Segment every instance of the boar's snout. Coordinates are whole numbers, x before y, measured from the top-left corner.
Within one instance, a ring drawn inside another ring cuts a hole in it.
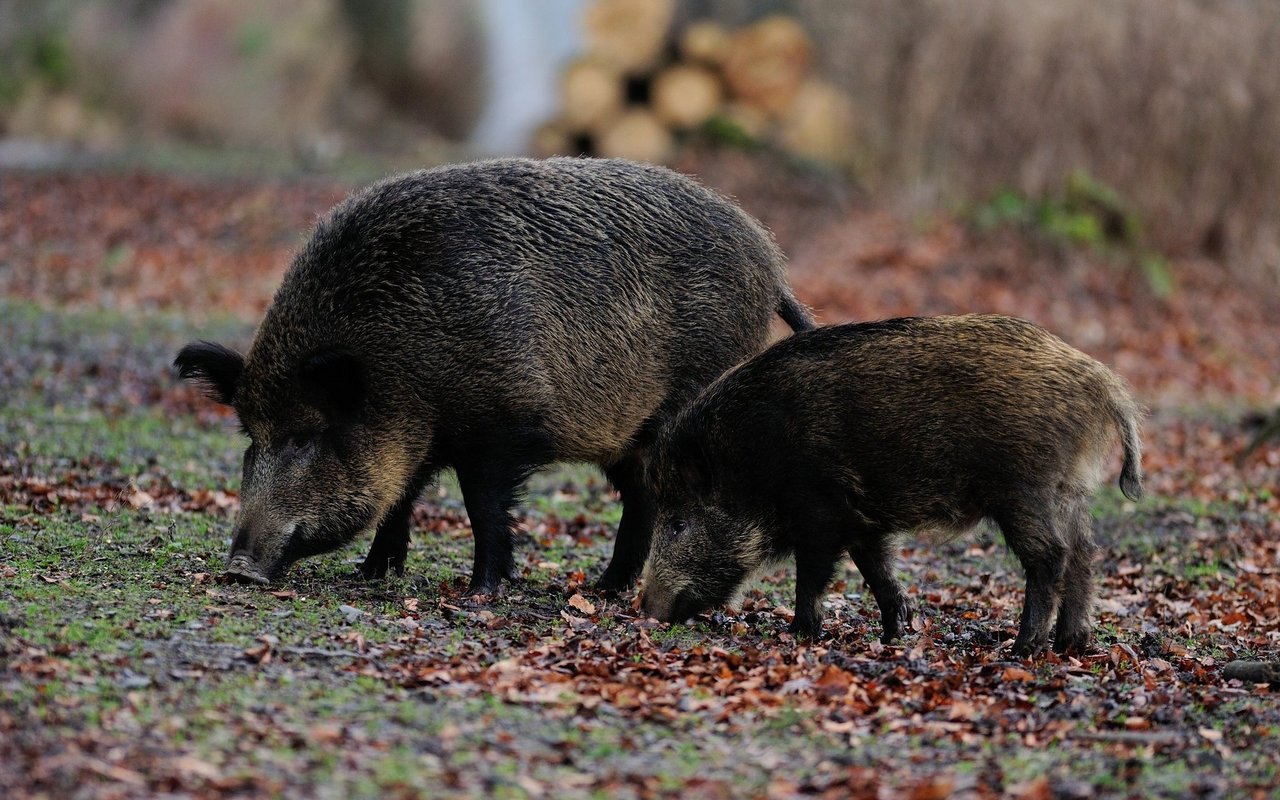
[[[269,571],[255,554],[252,537],[248,526],[242,526],[233,540],[230,557],[225,575],[229,579],[235,582],[263,585],[270,583]]]
[[[675,592],[658,586],[646,587],[643,592],[641,600],[642,607],[646,615],[664,622],[681,623],[686,621],[700,610],[687,592]]]
[[[226,577],[236,582],[264,585],[269,584],[269,579],[263,572],[251,554],[246,551],[232,553],[226,572]]]

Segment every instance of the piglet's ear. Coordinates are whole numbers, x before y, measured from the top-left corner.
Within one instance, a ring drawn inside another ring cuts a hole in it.
[[[704,496],[711,493],[713,474],[709,457],[705,449],[700,442],[686,440],[679,451],[679,458],[678,471],[687,489],[699,496]]]
[[[191,381],[201,386],[211,398],[225,405],[231,405],[244,368],[244,359],[241,354],[222,345],[206,341],[188,343],[177,355],[174,364],[181,379]]]
[[[367,371],[363,362],[357,356],[342,350],[332,349],[317,352],[304,359],[298,370],[298,379],[305,399],[327,416],[349,417],[357,413],[365,402],[367,394]]]

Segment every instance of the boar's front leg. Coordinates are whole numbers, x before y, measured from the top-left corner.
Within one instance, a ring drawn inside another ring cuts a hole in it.
[[[654,522],[653,502],[643,480],[642,467],[638,457],[632,456],[606,469],[606,475],[619,493],[624,509],[619,525],[612,558],[606,570],[596,584],[599,589],[610,592],[621,592],[631,587],[639,575],[648,556],[652,537]]]
[[[495,463],[480,465],[454,465],[474,536],[474,552],[472,576],[467,591],[469,596],[497,594],[503,580],[511,575],[513,568],[513,531],[515,524],[511,511],[515,504],[517,491],[527,475],[527,471],[516,468],[505,468]]]
[[[864,581],[870,589],[879,607],[882,623],[882,642],[888,644],[904,632],[911,629],[913,613],[895,573],[896,549],[891,540],[871,534],[866,534],[867,541],[859,541],[849,546],[849,552]]]
[[[399,576],[403,575],[410,537],[410,524],[413,503],[416,497],[415,493],[408,495],[397,504],[378,527],[368,555],[358,569],[363,577],[370,580],[384,578],[389,570]]]
[[[425,486],[430,472],[425,469],[412,480],[406,492],[378,526],[370,550],[363,563],[357,569],[366,580],[383,579],[389,571],[399,576],[403,576],[410,539],[410,527],[413,505]]]

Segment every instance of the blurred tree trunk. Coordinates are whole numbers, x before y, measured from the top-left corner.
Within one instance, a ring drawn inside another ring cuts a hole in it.
[[[357,40],[357,71],[378,93],[392,112],[425,124],[439,134],[454,139],[464,139],[476,123],[485,103],[485,41],[479,4],[473,0],[434,1],[430,0],[342,0],[342,7]]]

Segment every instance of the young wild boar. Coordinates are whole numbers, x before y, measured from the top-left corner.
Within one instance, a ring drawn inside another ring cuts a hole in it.
[[[1056,649],[1078,651],[1088,643],[1091,627],[1093,541],[1089,508],[1117,430],[1125,450],[1120,486],[1130,499],[1141,496],[1139,410],[1121,380],[1107,368],[1030,322],[1001,316],[969,315],[834,326],[792,336],[751,359],[707,387],[661,436],[655,447],[650,477],[658,506],[658,526],[645,572],[642,606],[652,617],[675,622],[728,601],[755,571],[792,553],[796,561],[796,633],[815,637],[821,630],[820,600],[844,552],[850,555],[879,604],[886,643],[910,626],[912,613],[894,573],[896,539],[912,531],[957,535],[986,518],[997,523],[1026,572],[1027,592],[1014,653],[1028,655],[1047,645],[1052,625]]]
[[[659,427],[720,373],[764,347],[775,311],[797,331],[813,325],[786,285],[783,258],[767,232],[739,207],[695,182],[663,168],[618,160],[504,159],[425,170],[388,180],[349,197],[320,222],[291,265],[245,357],[213,342],[190,343],[176,358],[180,376],[207,384],[216,399],[233,406],[249,439],[228,573],[243,580],[268,583],[301,557],[333,550],[369,529],[376,534],[361,571],[369,578],[404,570],[412,502],[442,468],[455,468],[476,539],[470,593],[492,593],[512,569],[512,506],[529,473],[554,461],[585,461],[600,465],[625,502],[613,558],[600,583],[611,590],[629,586],[642,568],[653,527],[652,504],[642,479],[645,456]]]

